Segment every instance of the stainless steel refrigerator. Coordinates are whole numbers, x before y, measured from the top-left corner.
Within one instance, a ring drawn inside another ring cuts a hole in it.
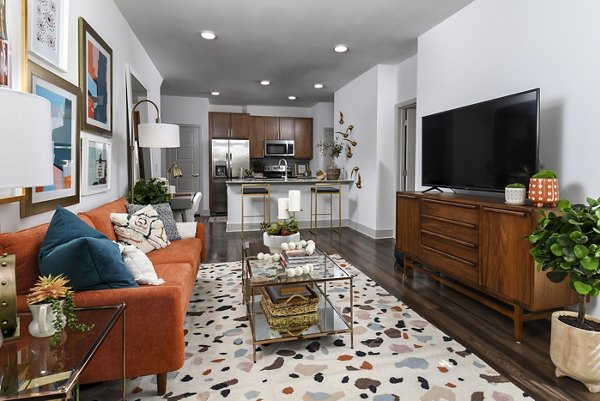
[[[249,140],[243,140],[213,139],[211,142],[211,152],[212,157],[211,164],[210,207],[211,213],[216,213],[220,214],[227,213],[227,187],[225,182],[228,180],[242,178],[244,169],[249,169],[250,164],[249,147]]]

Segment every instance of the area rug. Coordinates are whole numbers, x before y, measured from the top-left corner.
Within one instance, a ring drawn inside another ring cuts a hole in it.
[[[241,301],[241,262],[205,264],[200,269],[186,319],[186,360],[182,369],[169,375],[166,396],[156,396],[155,376],[147,376],[127,381],[128,400],[255,400],[272,401],[291,400],[314,401],[359,400],[388,401],[511,401],[532,399],[462,345],[443,333],[342,258],[334,255],[335,260],[354,276],[354,319],[355,323],[354,350],[350,346],[350,334],[260,346],[255,364],[252,360],[251,333]],[[120,382],[109,382],[82,389],[81,400],[118,400]],[[347,288],[328,288],[329,296],[340,309],[348,306]]]

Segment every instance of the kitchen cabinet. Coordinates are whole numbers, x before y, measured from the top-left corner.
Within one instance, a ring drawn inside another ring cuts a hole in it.
[[[250,139],[251,124],[250,115],[245,113],[235,113],[213,112],[209,112],[209,134],[211,139],[225,138],[236,139]]]
[[[313,159],[313,118],[294,118],[294,129],[295,151],[295,159]]]
[[[258,116],[252,116],[251,119],[250,144],[250,158],[264,158],[264,149],[265,129],[266,117]]]
[[[286,140],[295,140],[294,133],[294,118],[288,117],[279,117],[279,139]]]
[[[266,116],[264,117],[259,117],[264,119],[264,139],[279,139],[279,117],[270,117]]]

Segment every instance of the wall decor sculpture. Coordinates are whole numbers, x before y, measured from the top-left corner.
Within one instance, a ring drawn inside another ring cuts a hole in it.
[[[108,137],[112,136],[112,105],[113,101],[112,90],[112,79],[113,75],[112,60],[112,50],[82,17],[79,17],[79,78],[82,95],[82,129],[93,131]]]
[[[349,124],[344,132],[340,131],[336,131],[335,134],[341,135],[342,139],[347,142],[346,147],[346,158],[349,159],[354,156],[353,149],[358,143],[354,140],[350,138],[351,133],[352,134],[355,127],[353,124]],[[350,176],[351,180],[355,172],[357,176],[355,182],[357,188],[360,189],[362,188],[362,179],[360,173],[358,173],[359,167],[355,166],[352,170]],[[345,123],[344,118],[342,111],[340,111],[340,118],[338,122],[341,126]]]

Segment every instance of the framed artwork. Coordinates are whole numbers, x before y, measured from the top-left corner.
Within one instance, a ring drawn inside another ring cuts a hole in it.
[[[6,0],[0,0],[0,39],[7,40],[7,36],[6,13]]]
[[[309,166],[308,162],[295,162],[295,175],[298,177],[302,177],[306,175],[309,171]]]
[[[82,174],[81,191],[83,196],[96,194],[110,190],[110,176],[112,171],[111,156],[111,140],[107,138],[86,135],[82,137]]]
[[[113,101],[112,88],[113,69],[112,64],[112,50],[81,16],[79,22],[79,79],[82,96],[81,108],[82,112],[82,129],[92,131],[108,137],[112,136],[112,105]]]
[[[68,0],[27,0],[27,20],[28,50],[30,55],[36,60],[42,61],[64,72],[67,72],[68,48],[68,11],[69,7]]]
[[[47,167],[53,171],[54,179],[53,184],[45,186],[30,188],[26,190],[26,198],[21,204],[21,217],[34,215],[55,209],[57,205],[65,206],[79,203],[79,181],[80,140],[78,110],[80,99],[80,93],[79,88],[38,65],[29,61],[30,86],[31,92],[49,100],[51,104],[52,130],[52,137],[54,158],[52,165]]]
[[[8,41],[0,39],[0,86],[9,86],[9,48]]]

